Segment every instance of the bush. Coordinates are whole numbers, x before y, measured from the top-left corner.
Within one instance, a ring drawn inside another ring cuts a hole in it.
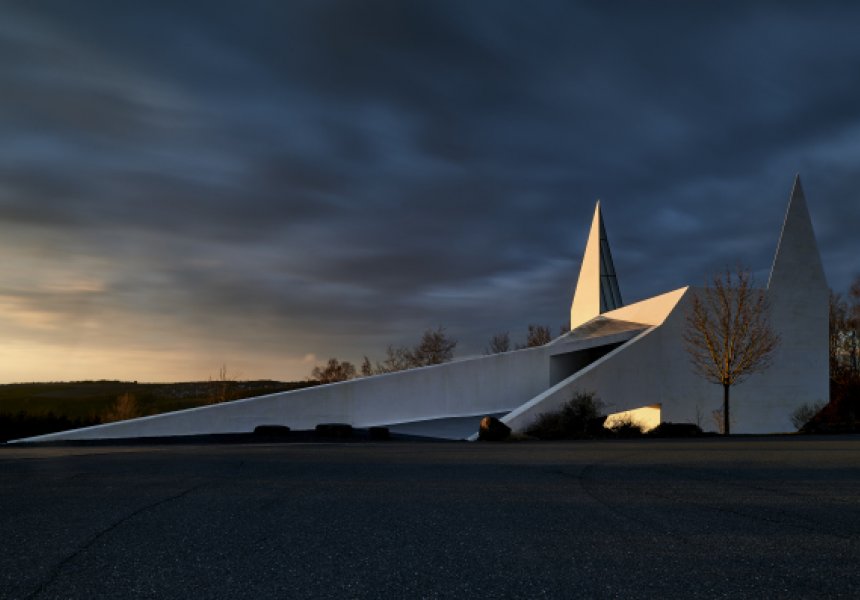
[[[806,433],[860,433],[860,377],[855,378],[843,378],[837,381],[831,379],[830,396],[830,403],[823,408],[814,418],[803,427],[802,431]]]
[[[0,443],[10,440],[23,438],[99,424],[101,420],[97,417],[81,418],[71,418],[65,415],[57,415],[52,412],[44,414],[32,415],[22,411],[15,414],[0,414]]]
[[[342,423],[324,423],[316,425],[315,429],[315,433],[317,436],[338,438],[348,438],[353,436],[353,428],[350,424]]]
[[[799,431],[808,423],[824,408],[825,404],[824,402],[819,401],[814,403],[806,403],[797,408],[791,415],[791,420],[794,427]]]
[[[643,435],[642,425],[637,421],[628,415],[615,421],[609,430],[614,436],[623,438],[640,437]]]
[[[115,403],[102,414],[101,419],[103,423],[114,422],[136,418],[142,416],[142,412],[135,396],[130,393],[125,393],[118,397]]]
[[[281,437],[289,435],[290,431],[291,431],[289,427],[284,425],[259,425],[254,428],[253,432],[255,435],[266,436],[276,436]]]
[[[572,399],[567,402],[556,412],[541,414],[536,420],[526,431],[528,435],[547,440],[560,439],[578,439],[597,436],[601,435],[606,417],[602,415],[603,409],[603,403],[591,392],[577,392]]]
[[[388,440],[391,436],[389,428],[384,426],[373,426],[368,429],[370,439],[375,440]]]
[[[705,435],[700,427],[693,423],[681,423],[661,422],[658,426],[646,433],[650,437],[667,438],[690,437],[696,437]]]

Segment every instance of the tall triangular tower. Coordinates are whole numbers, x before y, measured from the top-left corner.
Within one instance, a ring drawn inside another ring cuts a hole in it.
[[[827,402],[829,398],[828,334],[828,314],[829,290],[799,175],[795,179],[768,283],[767,294],[771,309],[770,317],[771,325],[781,338],[773,358],[773,367],[763,374],[763,385],[777,401],[772,400],[757,409],[772,427],[782,419],[786,432],[792,429],[789,417],[795,408],[805,403]]]
[[[570,325],[572,329],[605,312],[622,307],[622,301],[616,274],[602,217],[600,200],[596,205],[591,227],[582,261],[576,288],[571,306]]]
[[[768,284],[768,289],[779,294],[792,289],[799,292],[811,288],[828,289],[817,244],[799,175],[796,175]]]

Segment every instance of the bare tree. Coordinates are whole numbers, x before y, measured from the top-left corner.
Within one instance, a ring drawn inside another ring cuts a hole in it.
[[[503,353],[510,351],[511,347],[510,342],[510,337],[508,332],[502,332],[494,335],[490,340],[489,346],[486,348],[485,353],[489,355]]]
[[[850,332],[848,336],[850,340],[849,346],[850,350],[850,363],[854,378],[860,378],[860,275],[855,277],[849,291],[849,318],[848,325]]]
[[[779,337],[772,329],[769,322],[769,305],[764,291],[753,287],[749,271],[739,267],[733,275],[730,271],[713,276],[711,285],[692,293],[692,301],[684,333],[684,338],[694,369],[707,380],[723,386],[723,433],[728,435],[730,431],[729,395],[731,386],[741,383],[749,374],[763,371],[770,365],[774,351],[779,343]]]
[[[725,412],[723,408],[719,408],[712,411],[711,415],[713,424],[715,425],[716,429],[719,434],[726,434],[726,424],[724,416]],[[735,419],[732,419],[733,424]]]
[[[209,380],[207,401],[211,404],[224,402],[233,399],[237,382],[234,375],[229,374],[226,364],[222,364],[218,372],[217,378],[214,379],[210,376]]]
[[[118,397],[113,405],[104,412],[101,419],[105,423],[119,421],[139,417],[142,413],[136,398],[133,394],[126,392]]]
[[[376,363],[375,367],[370,364],[370,360],[365,357],[365,362],[362,363],[362,374],[376,374],[387,373],[448,362],[453,358],[453,351],[457,344],[456,340],[447,335],[444,328],[440,326],[435,330],[429,329],[425,331],[420,342],[413,348],[388,346],[385,360],[381,363]]]
[[[830,296],[829,329],[829,345],[830,377],[833,382],[841,383],[860,378],[860,277],[856,277],[847,298],[831,291]]]
[[[829,349],[830,371],[830,407],[818,417],[823,417],[822,424],[834,425],[851,428],[851,423],[860,422],[860,275],[857,275],[845,296],[831,292],[830,303],[830,328]]]
[[[839,381],[842,377],[846,363],[844,355],[844,343],[848,326],[848,307],[842,295],[831,290],[829,300],[829,372],[831,381]]]
[[[792,423],[798,431],[802,430],[810,421],[812,421],[825,406],[824,401],[819,401],[814,403],[805,403],[793,411],[791,418]]]
[[[404,370],[415,367],[413,355],[411,350],[405,347],[396,347],[389,345],[386,350],[386,357],[381,364],[377,362],[376,369],[376,373],[389,373]]]
[[[324,384],[348,380],[356,377],[356,370],[354,365],[347,361],[340,361],[335,358],[330,358],[325,366],[315,366],[311,374],[313,378]]]
[[[457,344],[457,341],[447,336],[443,327],[439,326],[436,330],[427,329],[424,333],[420,342],[411,353],[412,362],[414,366],[425,366],[438,364],[449,362],[453,357],[453,351]]]
[[[551,334],[548,326],[544,326],[532,324],[528,324],[528,334],[526,343],[526,347],[535,347],[545,345],[551,341]]]

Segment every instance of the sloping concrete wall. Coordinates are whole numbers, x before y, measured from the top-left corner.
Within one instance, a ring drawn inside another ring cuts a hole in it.
[[[683,289],[614,311],[604,316],[654,323],[654,326],[587,367],[537,396],[501,419],[516,431],[524,431],[540,414],[557,410],[577,392],[594,392],[610,413],[661,404],[661,421],[695,423],[707,431],[718,430],[712,411],[722,409],[722,387],[707,381],[693,370],[682,336],[694,288]],[[822,332],[822,312],[819,308],[802,320],[787,319],[775,310],[772,319],[774,328],[786,339],[798,341],[781,346],[769,370],[751,376],[731,389],[730,406],[733,433],[746,434],[792,432],[791,414],[804,403],[828,399],[827,338]]]
[[[310,429],[321,422],[345,422],[357,427],[506,412],[518,406],[549,386],[549,346],[544,346],[371,377],[135,419],[30,438],[26,441],[73,440],[173,436],[224,433],[250,432],[259,424],[283,424],[295,429]]]

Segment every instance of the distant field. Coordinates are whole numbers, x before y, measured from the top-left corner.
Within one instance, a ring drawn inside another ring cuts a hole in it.
[[[144,383],[113,381],[95,381],[9,384],[0,384],[0,441],[102,422],[119,397],[129,393],[135,398],[138,415],[144,416],[220,402],[291,390],[315,385],[315,382],[283,382],[267,380],[251,381],[218,381],[167,383]]]
[[[23,412],[33,415],[42,415],[50,413],[76,418],[86,418],[100,414],[111,406],[121,395],[129,393],[134,395],[143,413],[151,414],[198,406],[209,403],[223,394],[228,399],[236,399],[306,387],[313,384],[306,382],[284,382],[261,380],[236,382],[189,382],[162,384],[113,381],[98,381],[8,384],[0,385],[0,412],[6,414]]]

